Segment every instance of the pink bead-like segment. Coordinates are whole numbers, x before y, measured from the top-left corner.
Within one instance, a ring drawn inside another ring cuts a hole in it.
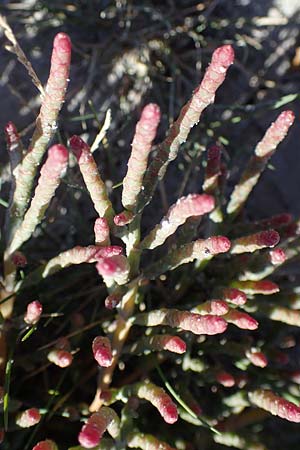
[[[26,313],[24,317],[24,321],[28,324],[31,325],[36,324],[39,320],[41,316],[43,309],[42,304],[38,301],[33,301],[28,304]]]
[[[222,236],[214,236],[206,240],[208,249],[209,250],[211,254],[215,255],[220,253],[224,253],[230,250],[231,244],[230,240],[226,237]]]
[[[216,375],[216,379],[222,386],[227,387],[233,387],[235,384],[235,380],[233,376],[229,373],[225,371],[221,371],[223,372],[218,372]]]
[[[168,336],[163,343],[163,349],[176,353],[181,354],[185,353],[186,349],[186,344],[180,337],[176,336]]]
[[[114,309],[120,302],[122,298],[122,295],[114,294],[110,294],[112,295],[107,296],[105,300],[105,307],[108,309]]]
[[[54,364],[61,368],[65,368],[71,365],[73,360],[73,356],[72,355],[69,351],[57,349],[53,349],[48,355],[48,360]]]
[[[270,261],[273,265],[278,265],[283,264],[286,260],[287,257],[285,251],[281,248],[277,248],[273,250],[272,249],[269,253],[269,257]]]
[[[10,121],[10,122],[7,123],[4,129],[7,143],[9,150],[13,150],[14,146],[19,143],[20,138],[16,127],[14,123]]]
[[[156,407],[166,423],[171,424],[175,423],[178,419],[178,413],[177,408],[173,401],[171,399],[168,394],[166,394],[162,389],[156,392],[156,393],[151,400],[151,403]]]
[[[128,211],[124,211],[124,212],[117,214],[113,219],[116,226],[124,226],[130,223],[132,220],[134,216],[134,215],[132,212]]]
[[[250,351],[246,353],[246,355],[247,357],[252,364],[258,367],[264,368],[265,367],[268,365],[268,360],[266,356],[263,352],[257,351]]]
[[[25,255],[21,252],[20,251],[16,251],[11,255],[11,259],[13,263],[16,267],[20,267],[22,268],[26,266],[27,264],[27,259]]]
[[[212,335],[222,333],[226,330],[227,324],[225,320],[219,316],[209,315],[200,316],[199,314],[187,313],[183,312],[178,314],[179,317],[178,326],[195,334],[201,334]]]
[[[32,450],[57,450],[57,446],[56,445],[53,441],[49,440],[44,440],[46,441],[41,441],[37,444],[34,446]]]
[[[277,118],[274,123],[270,126],[262,140],[260,141],[255,150],[255,154],[260,157],[265,157],[272,153],[279,143],[283,140],[294,121],[295,117],[294,113],[289,110],[282,112]]]
[[[28,428],[35,425],[40,422],[41,416],[39,410],[35,408],[31,408],[29,409],[24,411],[18,416],[16,421],[17,425],[23,428]]]
[[[109,226],[106,218],[97,218],[95,221],[94,225],[95,241],[98,243],[106,242],[109,237]]]
[[[228,322],[233,324],[237,326],[238,328],[250,330],[254,330],[258,328],[258,322],[252,317],[246,313],[231,309],[224,317]]]
[[[257,406],[267,411],[276,416],[278,416],[291,422],[300,423],[300,407],[289,401],[281,397],[269,390],[259,389],[255,391],[248,394],[251,402]]]
[[[87,448],[93,448],[97,446],[100,442],[102,435],[97,426],[94,424],[87,423],[87,424],[83,426],[79,434],[78,439],[79,442],[82,447]]]
[[[142,188],[143,177],[147,167],[148,157],[152,147],[152,143],[156,135],[157,128],[160,120],[160,110],[158,105],[152,103],[145,106],[142,112],[139,122],[137,123],[135,133],[132,144],[132,149],[128,164],[128,169],[123,181],[122,203],[125,208],[131,211],[136,204],[138,195]]]
[[[257,234],[257,241],[258,245],[269,247],[273,247],[273,246],[277,245],[280,239],[280,236],[278,232],[274,230],[265,230],[267,231],[263,231]]]
[[[219,70],[223,72],[224,71],[234,62],[234,56],[235,58],[233,47],[230,45],[223,45],[215,50],[212,56],[211,65],[213,65],[220,68]]]
[[[97,336],[93,341],[92,346],[94,357],[98,364],[102,367],[109,367],[112,363],[112,354],[111,345],[109,340],[107,337]]]
[[[238,289],[228,287],[230,288],[224,288],[222,294],[224,299],[227,301],[239,306],[243,305],[247,302],[247,298],[245,293],[242,291]]]
[[[222,300],[216,299],[210,301],[211,309],[211,310],[210,314],[214,315],[221,316],[227,313],[229,308],[226,302]]]

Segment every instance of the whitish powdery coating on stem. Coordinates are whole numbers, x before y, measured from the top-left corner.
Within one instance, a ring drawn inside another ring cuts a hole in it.
[[[275,151],[280,142],[283,140],[294,121],[294,113],[291,111],[283,111],[278,117],[274,123],[269,127],[262,140],[257,145],[255,149],[255,155],[250,160],[240,180],[236,185],[231,195],[229,203],[227,207],[227,214],[236,214],[243,206],[266,166],[268,161]]]
[[[127,444],[129,448],[139,448],[143,450],[175,450],[174,448],[170,446],[166,443],[159,440],[153,436],[149,434],[139,433],[131,433],[128,438],[127,440]]]
[[[291,309],[286,307],[274,305],[267,305],[269,306],[265,306],[264,311],[269,318],[275,321],[277,321],[290,325],[300,327],[300,310]]]
[[[60,179],[66,169],[68,160],[68,150],[62,145],[58,144],[51,147],[48,152],[48,157],[41,170],[37,186],[31,204],[24,217],[24,220],[16,231],[8,252],[12,253],[19,248],[22,244],[28,240],[42,219],[47,208],[60,182]]]
[[[215,94],[217,90],[224,80],[228,69],[233,62],[234,58],[234,53],[233,48],[229,45],[225,45],[216,49],[213,53],[211,63],[207,69],[200,85],[195,91],[191,99],[182,109],[178,118],[172,125],[165,140],[158,146],[156,155],[150,165],[145,175],[144,182],[144,189],[141,193],[137,208],[141,210],[151,199],[158,181],[163,177],[169,162],[176,158],[180,145],[185,142],[192,127],[199,122],[200,116],[205,108],[214,102]]]
[[[97,218],[95,221],[94,225],[95,243],[96,245],[100,245],[105,246],[110,245],[110,233],[109,226],[106,218]]]
[[[177,327],[198,335],[201,334],[212,335],[222,333],[226,330],[227,324],[225,320],[219,316],[209,315],[200,315],[186,311],[182,311],[175,309],[169,309],[161,308],[163,309],[156,310],[146,313],[138,314],[134,322],[140,325],[152,326],[167,325],[171,327]]]
[[[123,181],[122,204],[126,209],[133,210],[136,205],[138,195],[141,190],[144,173],[146,172],[148,158],[160,119],[160,108],[155,104],[147,104],[142,112],[140,120],[137,124],[133,141],[131,154],[128,163],[128,168],[127,173]]]
[[[213,299],[200,304],[194,307],[191,312],[193,312],[202,315],[214,315],[221,316],[225,314],[229,311],[229,307],[226,301],[217,299]]]
[[[183,245],[171,251],[167,256],[145,269],[145,277],[152,279],[169,270],[173,270],[179,266],[193,261],[196,259],[199,261],[209,260],[214,256],[218,254],[227,252],[230,248],[230,243],[229,239],[223,236],[215,236],[202,240],[202,239]]]
[[[122,252],[122,248],[118,246],[111,246],[103,247],[92,245],[85,247],[77,246],[73,248],[61,253],[57,256],[53,258],[47,263],[43,269],[42,274],[43,278],[73,264],[92,263],[96,262],[103,258],[107,258],[116,255],[120,255]]]
[[[97,165],[88,145],[79,136],[73,135],[70,140],[70,145],[77,159],[81,173],[94,205],[95,209],[100,217],[105,217],[111,224],[114,213],[111,202],[108,197],[105,185],[99,173]]]
[[[300,423],[300,408],[294,404],[275,394],[271,390],[258,389],[248,394],[250,401],[255,405],[269,412],[273,415],[278,416],[291,422]]]
[[[64,101],[69,75],[71,55],[71,42],[69,37],[63,33],[58,33],[54,39],[49,78],[45,90],[45,95],[42,99],[42,103],[39,115],[36,122],[36,126],[29,149],[22,162],[16,182],[16,188],[13,203],[13,208],[14,214],[18,217],[22,217],[26,210],[30,197],[35,175],[39,164],[44,154],[47,145],[57,129],[56,125],[58,114]]]
[[[239,289],[247,294],[256,295],[254,294],[271,295],[280,291],[279,286],[275,283],[271,281],[267,280],[263,280],[259,281],[236,281],[232,282],[232,287]]]
[[[145,248],[152,249],[163,244],[167,238],[173,234],[180,225],[184,224],[189,217],[200,216],[208,213],[213,210],[215,204],[213,196],[207,195],[191,194],[186,197],[181,198],[172,206],[171,206],[166,215],[162,220],[145,238],[141,244],[141,248]]]

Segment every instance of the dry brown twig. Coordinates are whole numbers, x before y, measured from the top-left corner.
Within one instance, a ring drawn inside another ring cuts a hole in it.
[[[11,44],[11,45],[7,44],[4,46],[6,50],[16,55],[18,60],[26,69],[33,82],[33,83],[40,92],[43,97],[44,93],[44,89],[37,75],[30,62],[27,58],[19,44],[15,36],[13,31],[9,25],[5,17],[0,14],[0,26],[3,30],[6,37]]]

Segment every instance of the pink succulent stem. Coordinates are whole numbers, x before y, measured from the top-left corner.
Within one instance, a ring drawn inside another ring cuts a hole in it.
[[[153,435],[135,432],[136,433],[130,433],[130,434],[127,439],[127,444],[129,448],[138,448],[142,450],[175,450],[175,449],[166,443],[159,440],[155,437]]]
[[[131,223],[135,216],[133,215],[135,214],[130,211],[127,211],[125,210],[115,216],[113,220],[115,225],[120,227],[128,224]]]
[[[236,310],[232,309],[225,315],[222,317],[229,323],[231,323],[237,326],[238,328],[250,330],[254,330],[258,328],[258,322],[252,317],[246,313]]]
[[[272,228],[277,229],[287,225],[291,223],[292,219],[292,215],[287,213],[281,213],[283,214],[278,214],[261,220],[254,223],[260,228]]]
[[[35,408],[31,408],[22,412],[18,415],[16,420],[16,424],[22,428],[28,428],[35,425],[40,422],[41,416],[39,410]]]
[[[244,281],[258,281],[263,280],[267,277],[271,275],[279,266],[285,262],[288,256],[286,251],[281,248],[276,248],[266,252],[249,261],[249,264],[243,264],[244,269],[238,276],[239,280]]]
[[[266,230],[268,231],[263,231],[250,235],[238,238],[232,241],[231,249],[230,251],[232,254],[251,253],[264,248],[271,247],[271,248],[278,244],[280,237],[278,232],[274,230]]]
[[[247,294],[251,294],[252,295],[256,294],[269,295],[279,292],[279,286],[275,283],[271,281],[267,280],[260,280],[258,281],[236,281],[232,283],[232,287],[239,289]]]
[[[282,140],[283,140],[294,121],[294,113],[291,111],[284,111],[278,116],[276,120],[269,128],[260,142],[256,146],[254,155],[250,160],[240,180],[236,185],[231,195],[227,208],[227,213],[231,215],[236,215],[244,205],[249,195],[259,179],[269,160]]]
[[[106,246],[110,245],[110,234],[109,225],[107,219],[98,217],[100,218],[97,218],[94,224],[95,244],[97,245]]]
[[[274,393],[270,390],[258,389],[248,394],[250,401],[255,405],[269,412],[273,415],[278,416],[291,422],[300,423],[300,407],[291,402],[288,401]]]
[[[182,330],[189,331],[195,334],[200,335],[200,334],[211,335],[223,333],[227,327],[227,323],[223,318],[213,315],[202,315],[185,311],[180,311],[176,309],[163,309],[156,310],[146,313],[139,314],[136,316],[135,323],[142,325],[152,326],[167,325],[171,327],[181,328]]]
[[[119,285],[124,285],[128,281],[130,266],[128,260],[124,255],[113,255],[115,256],[101,258],[96,265],[97,272],[102,276],[107,287],[111,287],[115,281]]]
[[[224,288],[222,292],[222,296],[224,300],[235,305],[239,306],[243,305],[247,302],[247,298],[245,293],[242,291],[238,289],[228,287],[230,288]]]
[[[277,266],[283,264],[286,260],[287,256],[283,248],[277,248],[275,249],[270,251],[268,255],[268,258],[272,265]]]
[[[221,316],[225,314],[229,311],[229,307],[226,301],[217,299],[212,299],[214,300],[210,300],[198,305],[192,309],[192,312],[202,315],[208,315],[206,314]]]
[[[65,368],[70,366],[71,365],[73,361],[73,357],[72,355],[69,351],[65,350],[57,349],[53,349],[55,350],[50,351],[47,356],[48,360],[57,366],[61,368]]]
[[[160,120],[160,108],[155,104],[147,104],[142,112],[140,120],[137,124],[132,144],[132,149],[128,164],[128,170],[123,182],[122,203],[125,208],[131,211],[135,208],[138,195],[142,187],[143,177],[147,167],[148,156],[151,150],[152,143],[156,135],[157,128]]]
[[[28,304],[26,313],[24,317],[24,321],[29,325],[33,325],[37,323],[39,320],[41,316],[43,309],[42,305],[41,303],[37,301],[33,301]]]
[[[51,440],[44,440],[46,441],[41,441],[34,446],[32,450],[58,450],[58,448],[56,444]]]
[[[184,223],[189,217],[201,216],[212,211],[215,205],[214,199],[212,196],[205,194],[191,194],[186,197],[181,198],[172,206],[171,206],[166,215],[162,220],[145,238],[140,245],[143,248],[153,249],[163,244],[169,236],[175,233],[178,227]]]
[[[113,409],[106,407],[102,407],[99,411],[95,413],[90,416],[87,422],[82,428],[79,434],[78,439],[81,446],[85,448],[93,448],[99,445],[101,441],[102,437],[106,430],[114,438],[116,438],[120,431],[120,422],[119,418]]]
[[[74,264],[91,263],[97,262],[103,258],[108,258],[122,253],[122,247],[118,246],[105,246],[103,247],[95,245],[91,245],[86,247],[77,246],[65,251],[61,253],[57,256],[48,261],[48,263],[43,267],[42,277],[44,278],[64,268]]]
[[[138,210],[140,211],[148,204],[152,197],[158,181],[162,179],[169,163],[176,158],[180,145],[185,142],[192,127],[198,123],[202,113],[205,108],[214,102],[215,94],[217,90],[224,81],[228,69],[233,62],[234,58],[234,53],[233,48],[229,45],[225,45],[216,49],[213,54],[211,62],[206,71],[203,79],[199,87],[195,90],[191,99],[182,109],[178,118],[172,125],[165,140],[157,147],[156,154],[145,175],[143,184],[144,190],[140,192],[140,197],[138,203]]]
[[[79,136],[73,135],[70,140],[70,145],[77,159],[81,173],[94,205],[95,209],[100,217],[106,218],[111,225],[114,214],[112,205],[108,197],[106,187],[99,173],[97,165],[89,147]]]
[[[186,344],[180,337],[167,334],[162,335],[156,335],[144,338],[138,341],[132,345],[130,349],[130,353],[135,354],[140,354],[145,352],[153,351],[162,351],[164,350],[179,354],[185,353],[186,349]]]
[[[39,165],[49,142],[57,128],[57,120],[58,114],[64,101],[69,76],[71,53],[71,42],[69,37],[63,33],[58,33],[54,39],[50,71],[39,115],[36,122],[36,127],[27,153],[23,159],[21,166],[18,172],[18,177],[13,202],[13,209],[17,217],[23,217],[30,199],[34,178]]]
[[[231,245],[229,239],[223,236],[214,236],[207,239],[194,241],[170,251],[168,255],[152,265],[145,270],[145,277],[152,279],[169,270],[173,270],[179,266],[194,261],[196,258],[199,262],[209,260],[215,256],[215,255],[229,251]]]
[[[93,341],[92,346],[94,357],[98,364],[102,367],[109,367],[112,363],[112,355],[111,344],[108,338],[107,337],[97,336]]]
[[[252,364],[258,367],[264,368],[265,367],[268,365],[268,360],[266,356],[263,352],[250,349],[252,350],[250,350],[246,352],[246,356]]]
[[[139,398],[147,400],[156,408],[163,418],[167,423],[172,424],[176,422],[178,418],[178,413],[176,405],[173,402],[168,394],[161,388],[149,382],[143,382],[145,383],[140,383],[136,386],[135,393]]]
[[[26,213],[23,220],[15,233],[8,252],[10,254],[16,251],[22,244],[28,240],[43,217],[48,206],[60,182],[62,176],[66,169],[68,160],[68,154],[67,149],[62,145],[58,144],[51,147],[48,152],[48,157],[41,170],[37,186],[29,208]]]
[[[233,376],[229,373],[224,371],[221,371],[216,374],[216,381],[225,387],[233,387],[235,384],[235,380]]]

